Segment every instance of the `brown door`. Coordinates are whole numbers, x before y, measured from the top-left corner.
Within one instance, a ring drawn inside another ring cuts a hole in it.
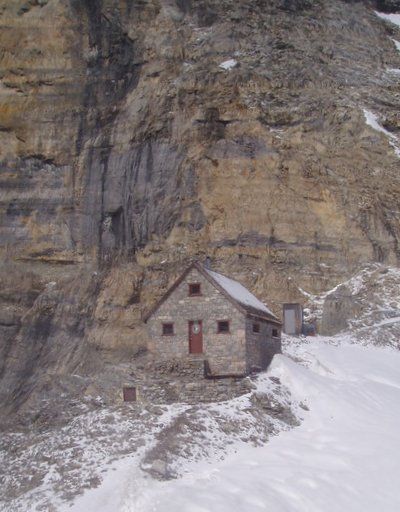
[[[136,388],[134,387],[124,387],[123,390],[123,400],[126,402],[136,402],[137,397],[136,396]]]
[[[196,321],[189,321],[189,353],[197,354],[203,352],[203,346],[202,327],[202,323],[201,319]]]

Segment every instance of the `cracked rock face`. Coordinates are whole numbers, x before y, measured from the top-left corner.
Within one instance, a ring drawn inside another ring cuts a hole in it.
[[[48,373],[67,392],[71,389],[70,376],[98,376],[112,365],[130,359],[147,345],[140,312],[153,304],[191,258],[210,255],[218,269],[238,278],[279,313],[282,302],[302,300],[298,286],[315,294],[330,288],[356,271],[360,265],[376,261],[396,266],[399,258],[399,161],[389,137],[367,125],[363,110],[371,111],[394,138],[398,137],[399,78],[385,70],[400,67],[400,57],[393,40],[400,40],[400,29],[375,16],[374,9],[390,12],[400,8],[397,1],[358,2],[293,0],[221,1],[150,0],[146,2],[70,0],[0,0],[1,41],[0,80],[0,237],[1,241],[0,294],[0,402],[20,408],[38,399],[50,387]],[[75,388],[77,393],[87,393],[87,380]],[[232,59],[236,64],[220,67]]]

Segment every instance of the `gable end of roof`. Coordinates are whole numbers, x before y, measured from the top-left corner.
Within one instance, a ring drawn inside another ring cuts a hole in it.
[[[143,321],[146,323],[151,316],[155,313],[162,304],[173,292],[185,278],[188,274],[194,268],[216,288],[228,300],[242,313],[246,315],[256,316],[277,324],[282,325],[278,318],[263,305],[252,293],[239,283],[218,273],[209,271],[198,262],[195,262],[190,265],[147,313],[143,315]],[[213,275],[214,274],[218,276],[238,285],[242,288],[264,307],[264,309],[258,308],[241,302],[227,291],[218,281]]]

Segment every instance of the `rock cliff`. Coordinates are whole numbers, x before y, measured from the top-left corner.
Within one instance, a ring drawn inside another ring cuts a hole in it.
[[[43,399],[57,401],[60,394],[98,393],[100,382],[118,380],[118,371],[147,345],[141,315],[161,294],[190,260],[210,255],[216,268],[244,282],[279,314],[282,301],[303,301],[299,287],[315,294],[327,290],[372,262],[397,265],[400,257],[399,104],[400,28],[375,14],[400,10],[399,1],[283,0],[234,1],[230,0],[0,0],[0,146],[1,164],[0,227],[1,245],[0,290],[0,401],[8,411],[22,411]]]

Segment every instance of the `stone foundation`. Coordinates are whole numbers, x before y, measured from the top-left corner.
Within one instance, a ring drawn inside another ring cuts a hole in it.
[[[126,385],[135,386],[137,391],[137,402],[159,404],[167,404],[179,402],[191,404],[224,401],[250,392],[252,388],[251,380],[247,377],[235,377],[215,378],[206,374],[207,365],[205,359],[201,357],[167,360],[148,364],[139,371],[132,375],[132,380]]]

